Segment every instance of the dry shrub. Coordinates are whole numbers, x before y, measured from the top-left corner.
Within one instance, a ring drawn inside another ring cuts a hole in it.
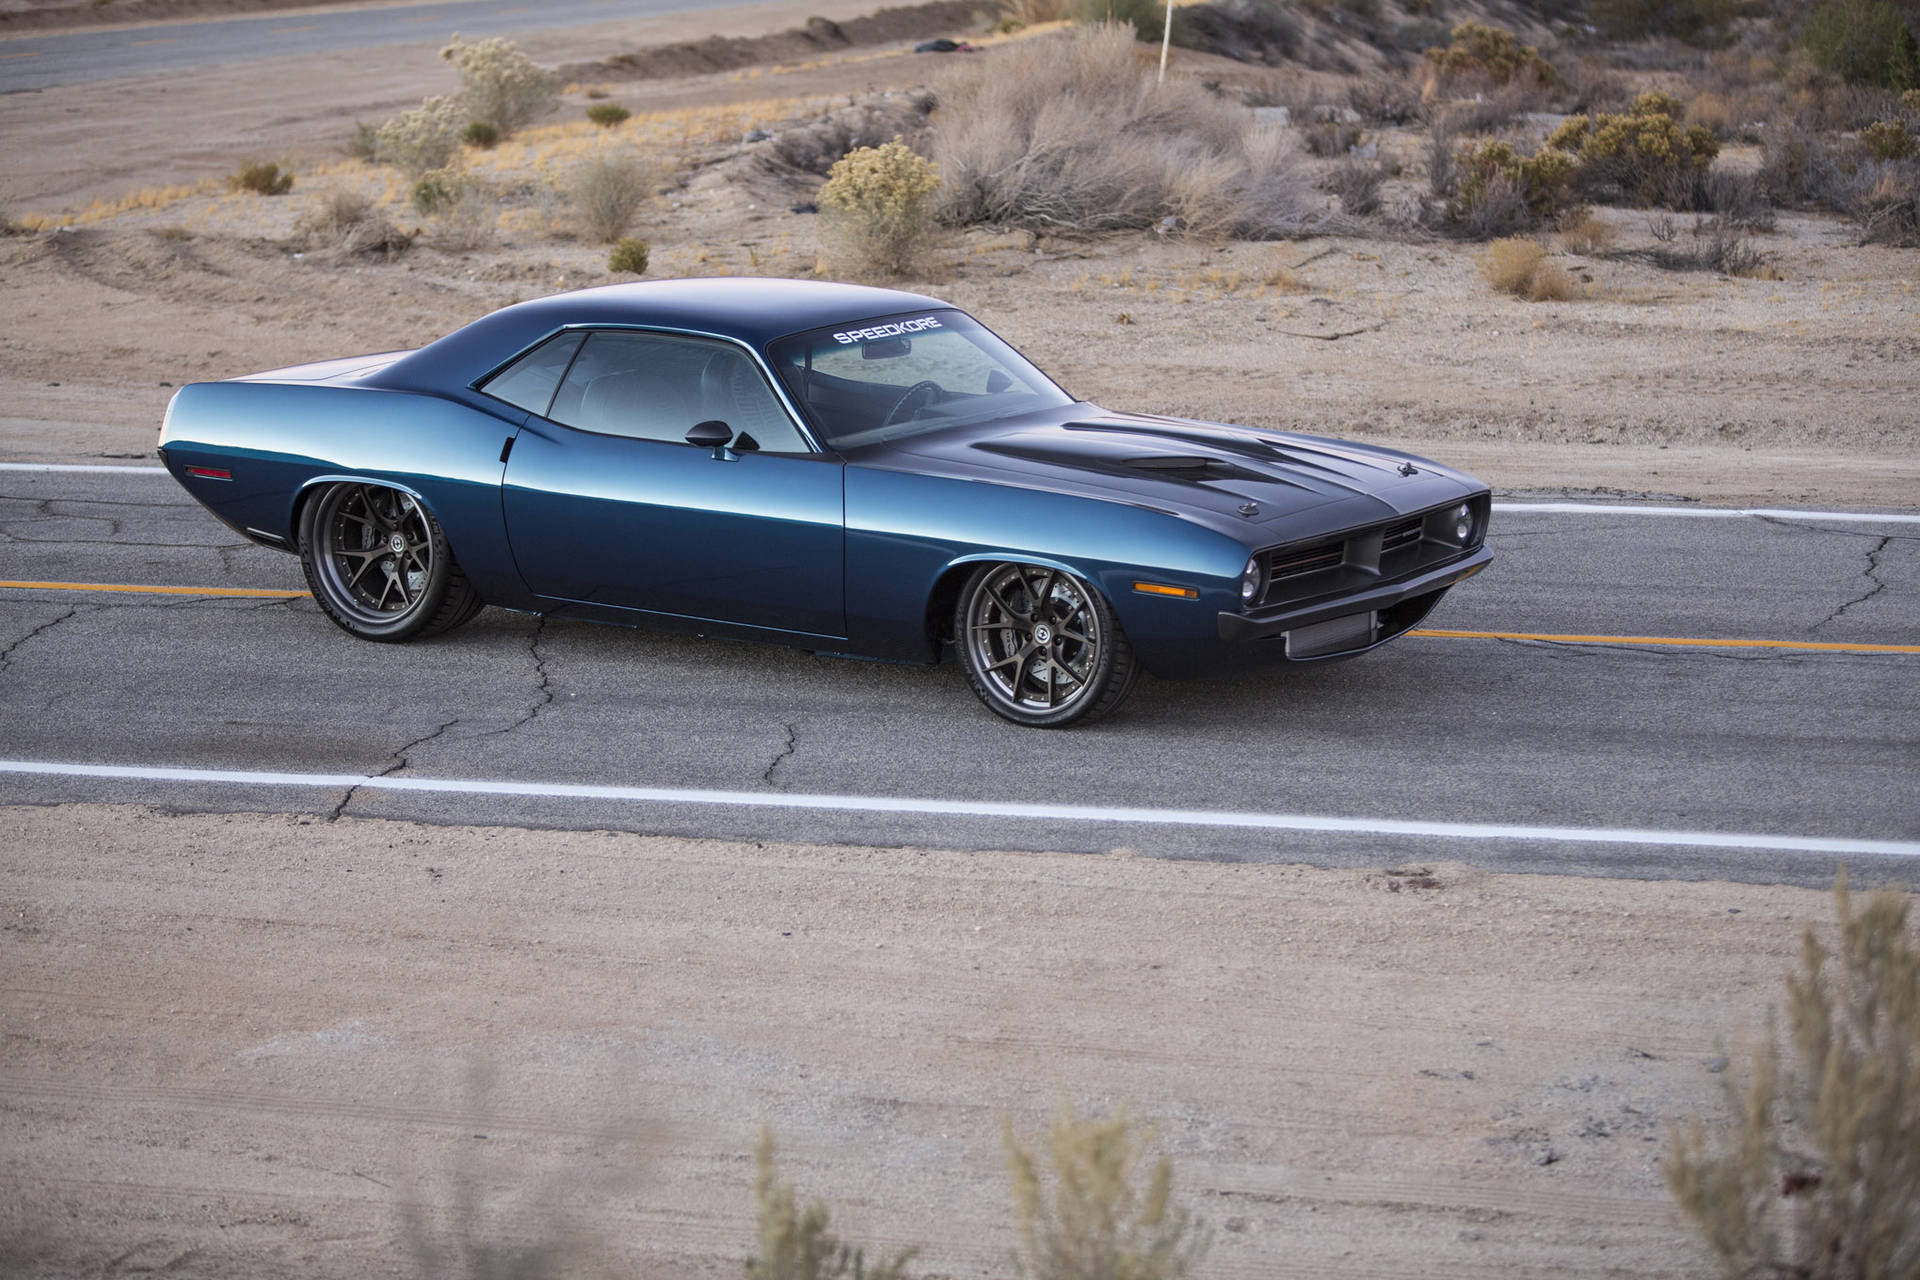
[[[829,1208],[820,1199],[801,1207],[792,1183],[779,1181],[772,1129],[763,1127],[757,1148],[754,1192],[756,1215],[756,1252],[745,1263],[746,1280],[904,1280],[907,1266],[918,1250],[909,1248],[886,1260],[869,1265],[862,1250],[836,1237],[831,1231]]]
[[[461,101],[469,118],[493,124],[503,137],[539,117],[553,112],[559,104],[560,86],[557,74],[536,64],[511,41],[499,36],[468,43],[455,33],[450,44],[441,50],[441,57],[455,66],[461,81]]]
[[[1346,156],[1359,145],[1364,133],[1359,127],[1337,120],[1319,120],[1300,126],[1300,137],[1309,154],[1322,158]]]
[[[896,137],[916,147],[933,102],[920,96],[902,101],[866,102],[841,108],[811,122],[781,131],[768,144],[760,159],[762,167],[778,175],[809,174],[823,179],[838,161],[858,147],[878,145]]]
[[[1545,247],[1537,241],[1526,237],[1509,237],[1493,241],[1481,256],[1480,261],[1483,276],[1496,291],[1531,301],[1568,301],[1579,297],[1579,286],[1559,265],[1547,261]]]
[[[651,196],[657,179],[655,172],[638,151],[629,147],[602,147],[579,161],[567,178],[566,193],[574,211],[579,233],[594,243],[611,244],[623,237],[643,203]]]
[[[1674,119],[1683,113],[1679,102],[1667,95],[1652,91],[1641,95],[1627,113],[1570,117],[1547,138],[1546,147],[1576,156],[1578,163],[1577,186],[1589,195],[1610,195],[1642,206],[1669,202],[1677,186],[1684,188],[1697,174],[1706,170],[1718,153],[1719,145],[1711,131],[1698,125],[1683,129]]]
[[[227,179],[231,189],[267,196],[283,195],[292,189],[294,182],[293,172],[282,170],[278,164],[270,162],[250,162],[243,165]]]
[[[1552,218],[1571,204],[1575,162],[1566,153],[1546,148],[1526,156],[1504,141],[1490,141],[1462,149],[1453,159],[1453,193],[1446,208],[1450,225],[1470,238],[1484,238],[1529,229],[1543,219]]]
[[[960,224],[986,223],[1082,232],[1160,227],[1196,237],[1269,237],[1300,229],[1310,218],[1309,194],[1285,130],[1274,125],[1250,125],[1246,113],[1184,78],[1157,84],[1124,28],[1079,28],[1059,39],[1022,41],[990,60],[962,67],[941,87],[932,148],[944,180],[940,206],[947,219]]]
[[[436,247],[453,251],[469,251],[486,246],[496,240],[501,196],[492,184],[474,175],[454,172],[446,175],[437,192],[439,198],[430,212],[436,217],[431,240]],[[415,197],[418,208],[420,190],[416,188]]]
[[[305,252],[335,257],[380,253],[390,258],[405,250],[412,238],[403,232],[363,193],[345,190],[335,190],[317,198],[296,221],[293,228],[294,242]]]
[[[1343,213],[1356,217],[1368,217],[1378,212],[1381,205],[1381,188],[1390,171],[1380,161],[1349,155],[1333,167],[1322,179],[1321,187],[1337,196]]]
[[[1679,242],[1671,235],[1665,237],[1649,257],[1655,266],[1670,270],[1696,270],[1717,272],[1728,276],[1773,279],[1781,278],[1773,265],[1773,256],[1754,246],[1738,226],[1726,219],[1717,217],[1697,220],[1686,243]]]
[[[935,202],[941,179],[929,162],[896,139],[881,146],[857,148],[834,165],[817,201],[827,230],[829,265],[841,272],[862,275],[899,276],[923,265],[935,227]]]
[[[1861,132],[1861,142],[1874,159],[1882,161],[1893,161],[1905,159],[1915,155],[1916,142],[1903,120],[1876,121]]]
[[[999,0],[998,9],[1003,17],[1022,27],[1039,25],[1065,20],[1070,14],[1072,7],[1071,0]]]
[[[1380,75],[1364,77],[1349,87],[1347,97],[1349,107],[1364,120],[1377,125],[1382,124],[1403,126],[1418,118],[1422,109],[1418,87],[1405,78]]]
[[[377,161],[396,165],[416,177],[429,171],[445,168],[459,152],[462,134],[467,118],[458,100],[445,96],[425,98],[420,107],[399,114],[382,123],[374,133],[373,156]]]
[[[1843,874],[1835,891],[1839,966],[1810,926],[1803,935],[1800,971],[1787,979],[1787,1014],[1793,1055],[1784,1061],[1770,1021],[1767,1043],[1756,1053],[1752,1078],[1744,1093],[1729,1079],[1726,1090],[1733,1119],[1726,1131],[1713,1137],[1698,1119],[1677,1133],[1665,1170],[1670,1191],[1729,1277],[1780,1276],[1827,1280],[1909,1277],[1920,1273],[1920,953],[1908,928],[1905,896],[1881,891],[1855,915]]]
[[[1920,244],[1920,163],[1908,160],[1897,162],[1874,161],[1862,166],[1846,196],[1843,207],[1853,221],[1862,228],[1862,238],[1868,242],[1910,247]]]
[[[1560,245],[1567,251],[1590,255],[1602,253],[1611,248],[1617,239],[1616,229],[1609,223],[1601,219],[1590,208],[1581,207],[1562,218],[1560,225]]]
[[[1429,48],[1425,53],[1429,90],[1436,94],[1452,94],[1495,86],[1530,83],[1541,88],[1552,86],[1558,78],[1553,67],[1533,46],[1522,46],[1510,30],[1465,20],[1453,28],[1446,48]]]
[[[1137,1133],[1124,1109],[1110,1118],[1081,1117],[1064,1105],[1037,1155],[1022,1144],[1007,1121],[1002,1132],[1012,1178],[1018,1271],[1029,1280],[1181,1280],[1199,1263],[1210,1242],[1207,1233],[1173,1197],[1171,1162],[1165,1156],[1148,1164],[1145,1151],[1153,1135]]]

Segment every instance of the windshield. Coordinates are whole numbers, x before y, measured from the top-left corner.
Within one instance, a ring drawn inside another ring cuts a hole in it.
[[[957,425],[970,425],[1073,403],[1072,399],[1009,346],[962,312],[942,310],[864,320],[790,336],[772,343],[768,350],[777,373],[829,448],[850,448]]]

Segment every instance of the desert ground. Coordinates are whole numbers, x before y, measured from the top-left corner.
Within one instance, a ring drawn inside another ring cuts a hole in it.
[[[763,1123],[780,1135],[785,1173],[832,1204],[837,1228],[874,1247],[923,1246],[916,1275],[1011,1275],[1001,1118],[1031,1135],[1064,1102],[1148,1119],[1214,1242],[1201,1276],[1708,1276],[1712,1266],[1667,1199],[1659,1165],[1676,1122],[1722,1116],[1807,925],[1832,919],[1826,894],[1796,887],[1503,875],[1384,849],[1374,871],[1108,856],[784,845],[73,804],[0,808],[0,1269],[23,1276],[734,1275],[752,1248],[751,1149]],[[1758,240],[1777,279],[1660,270],[1639,256],[1656,230],[1640,212],[1609,210],[1614,252],[1555,255],[1584,282],[1581,299],[1533,304],[1490,292],[1471,244],[1353,229],[1271,243],[954,231],[911,287],[977,313],[1077,395],[1119,407],[1353,436],[1433,455],[1482,475],[1503,495],[1570,494],[1726,505],[1920,507],[1914,390],[1920,374],[1920,255],[1861,243],[1839,218],[1787,212]],[[341,152],[354,127],[453,86],[427,44],[248,65],[239,84],[197,72],[0,97],[0,190],[20,231],[0,241],[0,462],[146,462],[172,387],[330,356],[413,347],[509,302],[612,280],[605,248],[563,236],[536,210],[510,210],[484,241],[456,247],[406,206],[404,189]],[[578,81],[513,163],[559,165],[600,141],[579,121],[590,92],[623,104],[671,176],[635,227],[652,245],[650,276],[813,273],[821,241],[811,179],[762,164],[766,139],[860,99],[936,84],[951,60],[912,52],[903,39],[720,72]],[[586,65],[617,51],[857,17],[869,7],[835,0],[577,28],[521,41],[543,63]],[[302,252],[294,225],[319,194],[365,190],[420,238],[392,259]],[[241,162],[270,157],[297,174],[285,197],[227,192],[219,182]],[[1231,78],[1244,68],[1181,53],[1180,74]]]

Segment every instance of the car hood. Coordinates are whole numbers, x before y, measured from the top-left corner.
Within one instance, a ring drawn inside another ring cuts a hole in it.
[[[1035,487],[1153,508],[1196,521],[1253,543],[1283,541],[1409,514],[1486,489],[1470,476],[1399,451],[1281,431],[1112,411],[1082,402],[1042,416],[924,434],[885,445],[879,464],[996,483]]]

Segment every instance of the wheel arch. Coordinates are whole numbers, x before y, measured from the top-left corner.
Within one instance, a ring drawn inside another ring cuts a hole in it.
[[[1100,594],[1111,609],[1115,603],[1096,575],[1059,557],[1001,550],[970,552],[952,559],[937,574],[926,599],[923,616],[928,644],[937,661],[953,639],[952,620],[965,581],[982,565],[1005,563],[1028,564],[1068,573]]]

